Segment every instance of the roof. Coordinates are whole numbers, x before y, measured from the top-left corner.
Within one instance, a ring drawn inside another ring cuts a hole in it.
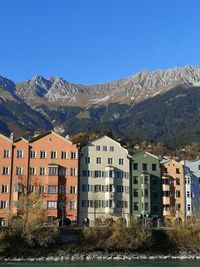
[[[145,151],[135,154],[132,156],[133,158],[138,156],[141,155],[146,154],[159,160],[159,159],[160,158],[155,155]]]
[[[21,137],[16,139],[13,141],[15,143],[23,140],[24,141],[27,143],[28,143],[28,140],[24,139],[26,138]]]
[[[35,137],[28,142],[31,143],[32,143],[50,134],[53,134],[65,141],[66,141],[70,144],[74,144],[73,143],[64,137],[51,130],[43,134],[41,134]]]
[[[164,164],[168,162],[173,162],[179,165],[183,166],[181,163],[172,159],[168,159],[166,160],[161,162],[161,164]]]
[[[88,142],[89,143],[82,147],[82,148],[92,145],[93,143],[101,139],[105,138],[112,142],[117,144],[118,145],[123,149],[127,151],[127,155],[128,154],[128,150],[122,146],[121,145],[120,143],[111,138],[106,135],[104,135],[102,136]]]
[[[8,141],[13,142],[13,140],[12,140],[8,137],[2,134],[0,134],[0,136]]]

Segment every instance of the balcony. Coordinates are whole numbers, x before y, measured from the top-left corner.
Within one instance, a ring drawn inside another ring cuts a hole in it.
[[[163,205],[170,205],[170,197],[163,196]]]
[[[162,184],[162,190],[165,191],[170,191],[170,184]]]

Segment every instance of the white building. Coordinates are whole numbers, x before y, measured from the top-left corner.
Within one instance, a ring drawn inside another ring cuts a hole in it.
[[[184,166],[185,184],[185,205],[186,217],[193,215],[191,214],[196,214],[200,212],[200,198],[199,191],[200,193],[199,187],[200,167],[200,160],[190,161],[186,160],[182,160],[181,162]]]
[[[130,181],[130,158],[128,154],[128,151],[117,142],[107,136],[103,136],[91,142],[81,149],[80,168],[80,178],[79,211],[79,220],[82,221],[84,217],[89,219],[89,225],[94,225],[95,220],[99,219],[104,220],[111,217],[115,220],[120,217],[125,218],[128,223],[130,216],[130,197],[129,193]]]

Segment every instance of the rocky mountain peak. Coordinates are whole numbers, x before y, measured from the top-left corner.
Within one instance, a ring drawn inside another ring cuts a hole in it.
[[[0,77],[0,87],[5,90],[11,93],[14,93],[15,91],[15,83],[8,79],[1,76]]]
[[[172,69],[151,71],[144,70],[128,78],[113,81],[102,84],[100,84],[89,86],[71,83],[59,77],[51,77],[47,79],[39,75],[34,76],[31,80],[17,84],[17,94],[25,100],[30,101],[34,104],[34,98],[36,97],[57,105],[66,105],[87,106],[93,104],[97,104],[101,103],[101,105],[118,102],[129,104],[137,103],[152,97],[157,94],[161,94],[179,85],[200,86],[200,68],[193,66],[186,66],[184,67],[177,67]]]

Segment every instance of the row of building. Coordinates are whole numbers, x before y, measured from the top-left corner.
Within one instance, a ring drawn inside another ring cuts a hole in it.
[[[122,217],[128,224],[132,216],[143,219],[162,220],[166,217],[173,216],[178,220],[183,220],[189,216],[200,211],[200,188],[199,184],[200,170],[200,160],[178,162],[172,159],[162,160],[158,157],[147,152],[144,152],[131,156],[126,148],[122,147],[118,142],[106,136],[102,136],[84,146],[80,149],[79,145],[71,143],[68,139],[52,131],[34,136],[29,140],[22,138],[15,140],[0,134],[0,225],[6,225],[8,214],[19,216],[19,198],[24,194],[34,192],[41,196],[49,217],[59,218],[63,223],[67,217],[71,222],[76,221],[80,223],[86,218],[90,225],[94,225],[95,221],[104,220],[111,217],[115,220]]]

